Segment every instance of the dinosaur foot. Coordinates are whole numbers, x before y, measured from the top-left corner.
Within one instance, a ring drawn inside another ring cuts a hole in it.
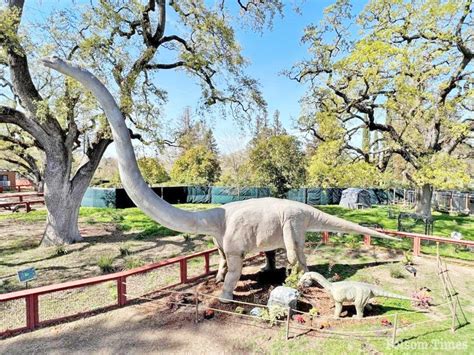
[[[233,295],[234,294],[223,291],[225,292],[222,292],[219,298],[219,301],[222,303],[231,303],[229,302],[233,300]]]

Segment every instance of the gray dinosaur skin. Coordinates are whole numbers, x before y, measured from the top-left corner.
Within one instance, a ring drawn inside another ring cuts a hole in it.
[[[364,307],[369,306],[368,303],[372,297],[384,297],[409,300],[413,300],[412,298],[388,292],[377,286],[362,282],[348,281],[330,282],[322,275],[316,272],[307,272],[300,278],[299,285],[305,287],[311,286],[315,281],[321,285],[325,290],[329,292],[335,303],[334,317],[339,319],[342,309],[343,302],[353,302],[356,309],[356,318],[363,318]]]
[[[75,79],[91,91],[104,111],[110,125],[117,153],[120,177],[123,185],[131,199],[144,213],[157,222],[170,229],[186,233],[212,235],[218,247],[221,258],[216,280],[224,280],[223,292],[220,297],[222,301],[233,299],[233,292],[241,274],[245,253],[270,251],[279,248],[286,248],[289,265],[300,265],[303,270],[307,271],[304,253],[305,231],[351,232],[395,240],[400,240],[325,213],[305,204],[293,201],[273,198],[254,199],[227,204],[223,206],[203,211],[191,212],[174,207],[155,194],[143,179],[138,167],[129,132],[122,114],[113,96],[101,82],[87,70],[79,66],[56,57],[49,57],[42,60],[45,66]],[[267,267],[273,267],[270,261]]]

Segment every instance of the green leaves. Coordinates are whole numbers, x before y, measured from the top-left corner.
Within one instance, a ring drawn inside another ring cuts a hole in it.
[[[150,185],[156,184],[168,181],[170,179],[165,169],[158,159],[149,157],[145,157],[138,159],[138,165],[141,173],[146,182]]]
[[[193,147],[183,153],[175,162],[171,170],[170,175],[173,181],[184,184],[205,185],[209,185],[218,180],[221,172],[220,166],[216,154],[204,146],[199,145],[194,147]]]
[[[468,164],[463,160],[453,157],[446,153],[439,153],[434,155],[425,161],[421,169],[420,169],[414,173],[414,178],[419,187],[428,184],[435,186],[439,189],[460,189],[466,187],[471,180],[468,173]]]
[[[250,149],[249,156],[249,164],[250,168],[253,173],[252,180],[257,186],[263,186],[270,187],[273,193],[277,196],[283,196],[289,189],[299,187],[303,185],[305,181],[306,171],[306,162],[304,154],[301,149],[300,144],[294,136],[284,134],[275,136],[258,138]]]
[[[314,136],[317,147],[309,168],[310,183],[339,184],[346,186],[373,186],[385,179],[397,182],[407,179],[413,184],[434,184],[437,188],[466,185],[465,170],[458,156],[464,155],[474,131],[468,117],[472,116],[472,53],[474,49],[472,26],[474,22],[471,1],[449,1],[427,0],[413,1],[391,0],[371,0],[357,17],[356,25],[346,1],[338,1],[325,12],[325,16],[320,24],[308,26],[302,40],[308,44],[311,58],[296,64],[290,73],[290,77],[308,84],[308,90],[302,101],[304,113],[299,120],[300,128]],[[446,164],[456,183],[435,166]],[[368,131],[380,133],[376,142],[369,143]],[[383,174],[376,174],[378,168]]]

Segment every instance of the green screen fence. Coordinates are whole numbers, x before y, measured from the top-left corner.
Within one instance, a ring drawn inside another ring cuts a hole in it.
[[[168,186],[164,187],[153,187],[152,190],[159,196],[168,202],[173,204],[182,203],[205,203],[222,204],[254,198],[271,197],[271,191],[269,188],[253,187],[239,187],[203,186]],[[127,208],[136,207],[123,188],[109,189],[91,187],[87,190],[82,202],[82,207],[104,207]],[[286,196],[287,199],[297,201],[311,205],[332,205],[339,204],[343,188],[300,188],[289,190]],[[390,200],[390,195],[388,191],[377,189],[368,189],[372,204],[387,204]]]

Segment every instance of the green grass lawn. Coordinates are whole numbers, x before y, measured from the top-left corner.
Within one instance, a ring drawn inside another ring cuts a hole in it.
[[[55,247],[37,248],[39,237],[33,242],[27,232],[17,244],[12,246],[7,234],[0,246],[0,278],[11,280],[9,285],[4,284],[0,289],[0,293],[20,289],[23,285],[16,285],[15,271],[24,265],[34,265],[41,276],[31,287],[101,274],[96,261],[103,256],[110,256],[116,269],[134,267],[134,262],[148,263],[213,247],[209,237],[189,236],[172,231],[154,222],[138,209],[80,208],[80,227],[92,227],[93,231],[110,229],[112,234],[96,238],[94,233],[83,242],[65,247],[67,254],[59,255]],[[415,287],[415,281],[403,268],[403,255],[391,252],[398,249],[410,250],[411,240],[389,241],[374,238],[373,243],[387,248],[363,248],[360,236],[340,236],[332,235],[330,244],[316,247],[308,242],[308,248],[316,248],[313,253],[307,252],[308,263],[329,277],[336,273],[344,279],[381,284],[390,291],[407,294]],[[301,336],[288,341],[277,337],[265,340],[267,353],[312,353],[316,351],[327,353],[419,353],[413,344],[421,346],[429,345],[428,352],[437,353],[432,345],[438,342],[461,344],[464,348],[456,353],[468,353],[473,347],[472,326],[463,327],[453,334],[449,330],[450,320],[418,325],[400,332],[399,338],[401,342],[397,348],[391,349],[387,337],[376,339],[355,339],[317,338]],[[365,210],[349,210],[336,206],[318,206],[321,210],[358,223],[377,223],[388,229],[396,229],[397,220],[388,218],[388,207],[377,207]],[[470,217],[459,217],[435,214],[434,235],[449,236],[454,229],[463,233],[464,238],[474,240],[474,219]],[[44,209],[28,213],[0,214],[0,222],[14,230],[22,230],[24,226],[41,234],[46,214]],[[419,271],[416,282],[419,286],[430,286],[437,301],[442,295],[433,258],[420,258],[416,266]],[[461,273],[452,274],[469,318],[473,316],[472,294],[474,290],[472,284],[464,281],[469,278],[470,266],[456,266]],[[130,290],[141,291],[140,285],[148,290],[162,283],[171,283],[180,273],[160,270],[159,277],[131,280]],[[410,302],[393,299],[379,300],[388,318],[401,309],[412,310]],[[442,247],[442,255],[473,260],[473,252],[453,249]],[[189,275],[196,275],[203,270],[203,260],[196,259],[189,262]],[[208,209],[216,206],[205,204],[189,204],[176,207],[192,210]],[[426,319],[424,315],[411,312],[404,321],[408,324]],[[320,242],[320,236],[315,233],[309,233],[307,240]],[[435,247],[423,244],[422,251],[433,253]],[[397,267],[405,274],[400,278],[391,270]],[[105,295],[115,290],[105,287],[101,292]],[[88,292],[77,297],[94,298]],[[129,255],[120,255],[126,245]],[[355,324],[351,330],[361,330]],[[393,253],[394,262],[388,260]]]
[[[178,233],[170,230],[156,223],[137,208],[123,209],[82,207],[80,213],[81,222],[92,225],[94,224],[109,223],[116,225],[117,229],[124,231],[134,231],[138,233],[135,239],[144,239],[164,236],[177,235]],[[338,206],[326,205],[316,207],[323,211],[357,223],[379,224],[386,229],[397,230],[397,218],[389,218],[388,206],[381,206],[360,210],[351,210]],[[474,217],[452,216],[434,212],[434,235],[438,236],[449,237],[453,231],[461,232],[465,240],[474,240]],[[43,222],[46,217],[46,210],[42,209],[28,213],[4,214],[0,216],[0,220],[17,221],[23,223],[34,223]],[[441,255],[468,260],[474,260],[474,253],[468,249],[449,245],[442,245],[440,249]],[[373,244],[406,250],[411,250],[412,241],[406,238],[399,242],[387,241],[373,238]],[[198,210],[207,209],[219,206],[208,204],[181,204],[177,207],[189,210]],[[436,254],[436,247],[428,242],[422,242],[422,253]],[[334,236],[331,241],[348,243],[360,242],[360,238],[352,242],[349,236],[341,237]],[[423,226],[415,226],[414,232],[423,232]]]

